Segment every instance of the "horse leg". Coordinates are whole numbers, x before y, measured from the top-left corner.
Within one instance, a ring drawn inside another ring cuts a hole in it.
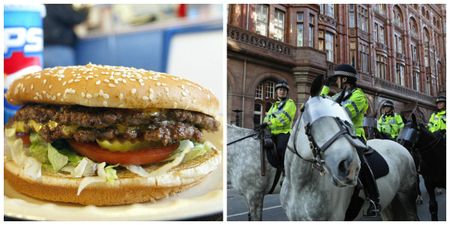
[[[438,219],[438,214],[437,216],[438,210],[438,205],[436,200],[435,189],[434,185],[429,181],[426,178],[425,180],[425,184],[427,191],[427,192],[429,195],[429,211],[431,215],[431,220],[433,221],[437,221]]]
[[[247,196],[247,203],[249,207],[248,220],[251,221],[261,221],[262,219],[262,210],[263,206],[264,196],[262,193],[254,193],[249,196]]]

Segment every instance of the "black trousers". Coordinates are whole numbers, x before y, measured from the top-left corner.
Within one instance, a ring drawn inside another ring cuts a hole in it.
[[[277,151],[280,158],[279,160],[284,164],[284,157],[287,146],[288,140],[289,142],[290,133],[285,134],[281,133],[282,134],[272,135],[272,139],[273,141],[276,145]]]
[[[357,152],[361,162],[361,167],[360,172],[358,177],[364,187],[365,192],[368,197],[369,198],[377,203],[379,203],[379,193],[374,176],[368,165],[368,164],[364,155],[364,150],[358,148]]]

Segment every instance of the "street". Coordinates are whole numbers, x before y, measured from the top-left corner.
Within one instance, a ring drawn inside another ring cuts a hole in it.
[[[248,214],[248,208],[243,197],[240,195],[228,184],[227,193],[227,209],[228,213],[227,218],[228,221],[247,221],[248,219],[247,212]],[[280,204],[279,197],[278,193],[273,195],[267,195],[264,200],[263,221],[283,221],[288,220]],[[420,221],[431,221],[430,215],[428,209],[428,195],[425,190],[422,178],[421,180],[420,187],[422,194],[423,200],[424,200],[422,205],[417,205],[417,210]],[[446,221],[446,192],[444,189],[444,193],[436,196],[438,201],[439,209],[438,216],[440,221]],[[361,220],[366,220],[366,218],[362,218]]]

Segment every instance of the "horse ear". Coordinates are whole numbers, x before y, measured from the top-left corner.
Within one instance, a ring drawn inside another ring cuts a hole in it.
[[[313,81],[311,85],[310,93],[311,97],[318,96],[320,93],[322,89],[324,76],[322,75],[318,75]]]

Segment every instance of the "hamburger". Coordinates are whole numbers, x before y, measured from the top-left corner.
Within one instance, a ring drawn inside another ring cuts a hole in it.
[[[134,68],[88,64],[83,66],[56,67],[29,74],[13,82],[5,96],[8,102],[15,105],[23,105],[5,126],[5,178],[14,189],[26,195],[45,200],[90,205],[117,205],[151,201],[163,198],[184,190],[200,182],[221,163],[221,153],[210,141],[204,139],[204,132],[216,132],[220,129],[220,122],[216,119],[219,107],[218,100],[210,91],[195,83],[176,76]]]

